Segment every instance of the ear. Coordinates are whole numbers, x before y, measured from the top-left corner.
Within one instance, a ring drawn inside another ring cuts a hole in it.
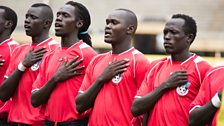
[[[194,35],[192,34],[188,34],[187,37],[188,40],[187,41],[189,42],[189,46],[193,41]]]
[[[11,20],[6,20],[4,24],[5,28],[9,29],[10,28],[12,27],[13,23]]]
[[[44,22],[44,28],[50,28],[52,21],[48,19],[45,19]]]
[[[81,28],[82,27],[84,23],[83,20],[79,20],[78,22],[77,20],[76,26],[77,28]]]
[[[127,28],[127,34],[133,34],[135,31],[135,26],[133,25],[129,25]]]

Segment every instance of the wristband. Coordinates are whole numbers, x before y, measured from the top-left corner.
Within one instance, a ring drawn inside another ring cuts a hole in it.
[[[18,70],[23,72],[27,69],[26,68],[22,63],[21,61],[18,66]]]
[[[219,98],[218,93],[216,93],[211,100],[212,105],[217,108],[219,108],[221,106],[221,102]]]

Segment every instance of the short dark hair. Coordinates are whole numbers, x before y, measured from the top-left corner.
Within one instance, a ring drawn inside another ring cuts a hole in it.
[[[46,10],[47,17],[51,22],[52,24],[53,20],[53,14],[54,16],[52,9],[49,5],[42,3],[36,3],[31,6],[32,7],[44,7],[48,10]]]
[[[192,42],[193,42],[196,36],[197,32],[197,25],[195,20],[191,17],[187,15],[183,14],[174,14],[172,17],[172,19],[176,18],[180,18],[184,20],[185,22],[184,26],[183,26],[185,34],[193,34],[193,38]]]
[[[83,26],[79,29],[79,33],[78,35],[79,39],[81,39],[89,45],[92,46],[91,38],[89,34],[87,33],[82,34],[82,32],[86,32],[88,29],[91,23],[91,20],[90,15],[88,10],[85,6],[80,3],[72,1],[70,1],[66,3],[66,5],[70,5],[74,7],[75,7],[76,10],[75,13],[76,11],[75,15],[81,20],[83,20]]]
[[[13,24],[11,28],[11,31],[10,32],[12,33],[16,27],[17,25],[17,15],[15,11],[8,7],[4,6],[0,6],[0,9],[3,9],[5,11],[3,16],[5,20],[9,20],[13,22]]]

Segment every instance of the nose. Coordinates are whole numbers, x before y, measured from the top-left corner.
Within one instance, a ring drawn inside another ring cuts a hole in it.
[[[56,21],[61,21],[62,20],[62,16],[60,15],[58,15],[56,19]]]
[[[111,27],[111,23],[107,23],[105,27],[106,27],[106,29],[112,28]]]
[[[30,23],[30,17],[26,17],[28,18],[25,18],[25,23]]]
[[[170,35],[168,31],[167,33],[164,33],[164,36],[163,36],[165,40],[166,40],[170,39]]]

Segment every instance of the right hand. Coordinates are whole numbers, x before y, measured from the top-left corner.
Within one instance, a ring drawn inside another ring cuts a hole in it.
[[[78,60],[78,56],[77,56],[68,63],[65,62],[67,62],[67,58],[64,58],[63,63],[58,69],[56,73],[55,72],[54,77],[57,82],[61,82],[66,80],[75,76],[83,75],[84,74],[80,71],[82,70],[86,67],[84,66],[79,66],[79,64],[84,60],[82,59]]]
[[[3,59],[0,59],[0,66],[0,67],[4,65],[5,60]],[[0,55],[0,58],[3,56],[1,55]]]
[[[110,63],[109,64],[104,70],[99,77],[100,80],[104,82],[106,82],[110,81],[113,77],[126,71],[128,66],[129,66],[129,62],[128,64],[129,60],[127,59],[121,59],[123,60],[114,61]]]
[[[167,80],[165,82],[166,87],[169,89],[175,88],[181,85],[182,85],[188,81],[187,73],[186,70],[180,70],[182,71],[177,71],[171,74]]]
[[[44,55],[47,51],[46,48],[42,47],[36,50],[31,49],[26,55],[23,61],[22,62],[23,65],[28,68],[30,67],[37,62],[41,60]]]

